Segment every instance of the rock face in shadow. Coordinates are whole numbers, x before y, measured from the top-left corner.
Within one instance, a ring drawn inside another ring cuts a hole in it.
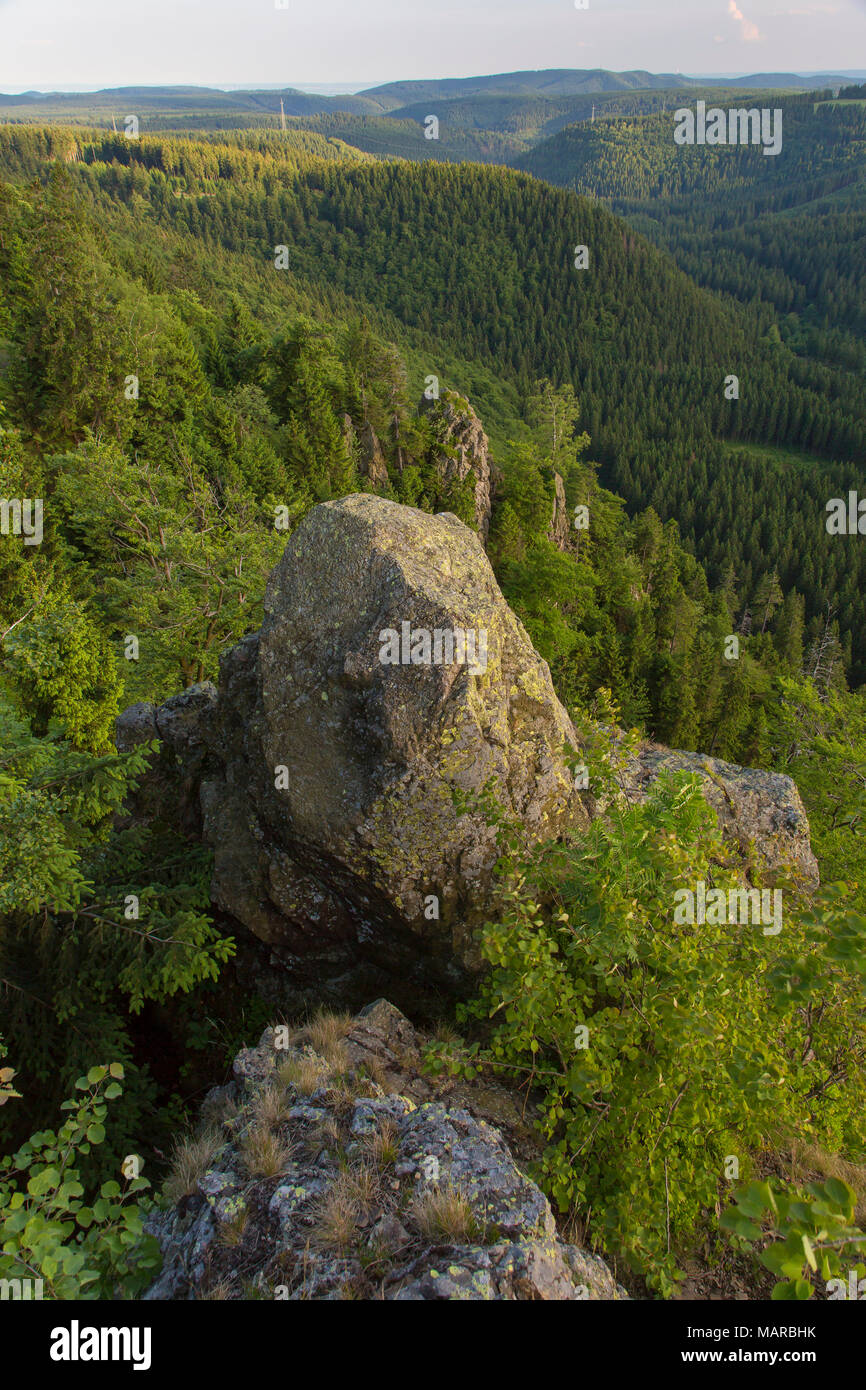
[[[423,1082],[417,1062],[422,1040],[407,1019],[382,998],[351,1019],[343,1037],[324,1048],[314,1034],[267,1028],[256,1047],[244,1049],[235,1059],[232,1082],[211,1092],[203,1104],[202,1124],[214,1136],[204,1170],[175,1204],[147,1221],[164,1251],[163,1270],[143,1297],[148,1300],[209,1297],[337,1300],[345,1298],[405,1301],[594,1301],[627,1298],[601,1259],[560,1239],[548,1200],[518,1165],[503,1130],[488,1121],[484,1091],[469,1084],[457,1094],[452,1081]],[[269,1116],[270,1175],[264,1178],[251,1161],[265,1110]],[[443,1193],[450,1194],[451,1223],[437,1227],[435,1212]]]
[[[489,441],[479,418],[469,403],[453,391],[444,391],[440,399],[432,400],[422,397],[420,407],[422,413],[434,415],[440,431],[445,450],[437,460],[437,468],[443,487],[454,481],[462,483],[469,478],[473,479],[474,493],[475,525],[483,543],[487,541],[496,486],[499,479],[499,470],[491,463]]]
[[[554,500],[550,527],[548,533],[548,538],[560,550],[564,552],[570,549],[572,540],[571,523],[567,506],[564,483],[560,473],[554,472]]]
[[[367,478],[374,488],[387,488],[390,480],[384,455],[379,441],[370,423],[366,422],[361,429],[359,437],[360,455],[359,471],[363,477]]]
[[[577,791],[564,752],[576,735],[553,690],[549,670],[501,594],[478,536],[450,514],[434,516],[362,493],[313,509],[294,533],[268,583],[262,631],[233,647],[221,664],[219,688],[197,687],[149,714],[150,707],[132,707],[118,722],[118,743],[124,747],[161,729],[181,768],[177,801],[185,826],[195,822],[192,783],[197,781],[202,834],[214,851],[213,897],[218,906],[283,953],[288,963],[335,962],[353,946],[415,970],[425,955],[448,975],[455,965],[473,964],[470,934],[490,906],[496,834],[473,799],[490,783],[501,805],[524,824],[527,844],[590,824],[591,802]],[[172,797],[167,786],[155,799]]]
[[[314,507],[292,536],[268,583],[262,632],[243,638],[221,661],[219,685],[195,686],[161,706],[133,705],[117,722],[120,749],[159,736],[163,747],[130,812],[136,816],[169,818],[184,834],[202,837],[214,850],[212,894],[215,905],[268,944],[299,985],[337,978],[364,960],[373,970],[436,990],[454,988],[479,965],[472,933],[495,907],[496,837],[479,800],[488,788],[509,817],[522,823],[526,846],[587,828],[599,810],[587,793],[577,791],[571,765],[579,761],[579,739],[552,686],[549,670],[505,602],[478,536],[449,513],[433,516],[367,493]],[[646,744],[625,771],[625,792],[640,797],[662,770],[699,772],[727,835],[772,875],[790,863],[808,886],[818,881],[805,810],[792,780]]]

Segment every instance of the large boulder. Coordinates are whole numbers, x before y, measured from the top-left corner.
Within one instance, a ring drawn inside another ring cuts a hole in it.
[[[796,877],[806,889],[818,886],[819,868],[811,847],[809,822],[798,790],[791,777],[771,771],[742,767],[700,754],[673,750],[654,743],[645,743],[624,768],[623,785],[627,794],[642,800],[655,780],[664,773],[690,772],[701,776],[703,796],[716,813],[723,835],[736,845],[744,863],[760,874],[761,881],[768,885],[781,875]]]
[[[118,747],[160,737],[163,749],[130,814],[169,816],[183,833],[201,836],[214,850],[212,894],[216,906],[261,939],[301,990],[345,977],[359,967],[407,985],[400,997],[460,985],[465,970],[479,967],[474,928],[496,910],[496,835],[481,804],[487,789],[523,830],[526,846],[586,828],[602,809],[576,787],[571,765],[579,760],[579,738],[554,693],[549,671],[499,590],[479,537],[451,514],[432,516],[368,493],[314,507],[292,536],[268,583],[262,632],[246,637],[223,657],[219,686],[198,685],[160,706],[135,705],[118,720]],[[792,865],[808,887],[818,882],[807,819],[795,785],[789,778],[646,744],[623,770],[623,794],[641,798],[662,771],[696,770],[728,836],[757,871],[776,875]]]
[[[432,515],[360,493],[313,509],[294,533],[268,583],[262,632],[239,643],[222,661],[218,696],[203,686],[152,713],[135,706],[119,721],[118,742],[124,747],[158,728],[182,738],[179,763],[195,748],[203,835],[214,851],[213,895],[217,905],[283,953],[287,964],[318,960],[333,967],[358,946],[411,969],[474,963],[471,932],[492,904],[496,837],[477,799],[489,783],[505,810],[522,822],[528,844],[589,825],[591,802],[575,788],[565,749],[576,742],[573,727],[553,691],[549,670],[505,601],[478,537],[451,514]],[[188,725],[192,709],[203,715],[194,735]]]

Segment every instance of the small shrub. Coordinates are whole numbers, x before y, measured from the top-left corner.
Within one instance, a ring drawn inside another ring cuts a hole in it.
[[[89,1202],[80,1176],[79,1159],[104,1142],[108,1103],[121,1095],[122,1064],[96,1065],[75,1082],[78,1096],[62,1103],[68,1118],[58,1131],[45,1130],[33,1135],[16,1153],[0,1157],[0,1279],[41,1278],[48,1299],[134,1298],[151,1282],[162,1261],[157,1241],[144,1231],[144,1218],[152,1204],[142,1197],[151,1184],[137,1175],[138,1161],[129,1165],[123,1186],[115,1180],[104,1181]]]
[[[846,1279],[866,1279],[866,1234],[855,1225],[856,1194],[846,1183],[831,1177],[825,1183],[807,1183],[805,1190],[789,1185],[767,1182],[752,1182],[738,1191],[732,1206],[722,1214],[720,1223],[739,1246],[751,1247],[761,1264],[779,1277],[772,1294],[773,1300],[808,1300],[818,1286],[828,1291],[832,1281],[840,1281],[844,1298]]]
[[[631,803],[619,787],[619,751],[600,726],[617,722],[610,713],[594,726],[586,718],[580,732],[591,792],[604,811],[583,834],[527,852],[520,825],[509,821],[486,789],[480,805],[498,831],[503,887],[499,911],[480,931],[480,951],[488,965],[477,1000],[457,1011],[476,1036],[455,1053],[452,1044],[430,1046],[434,1070],[472,1077],[489,1070],[538,1095],[537,1124],[546,1145],[535,1175],[562,1213],[592,1211],[592,1237],[613,1257],[620,1255],[666,1298],[676,1289],[681,1251],[693,1245],[726,1191],[726,1163],[733,1152],[747,1165],[771,1132],[789,1132],[829,1146],[856,1131],[858,1096],[866,1082],[859,1010],[866,964],[866,919],[850,910],[844,885],[829,885],[807,909],[792,877],[785,887],[784,931],[777,938],[748,921],[687,921],[674,914],[680,890],[701,881],[723,892],[740,887],[741,862],[719,828],[696,773],[659,777],[643,802]]]

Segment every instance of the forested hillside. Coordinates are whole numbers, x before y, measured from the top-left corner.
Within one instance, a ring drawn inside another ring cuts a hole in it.
[[[826,535],[825,502],[857,485],[856,463],[866,448],[864,396],[857,374],[797,355],[780,342],[770,306],[750,312],[703,293],[665,257],[610,216],[603,207],[505,170],[373,162],[354,167],[300,163],[292,137],[245,136],[227,145],[97,136],[68,149],[70,177],[125,242],[130,274],[141,279],[154,256],[151,246],[129,255],[131,221],[143,217],[163,235],[191,236],[217,260],[227,252],[271,264],[276,244],[291,247],[286,293],[309,292],[335,306],[340,297],[374,315],[385,313],[431,352],[443,350],[479,366],[523,400],[539,374],[574,387],[602,474],[633,506],[653,506],[663,518],[674,518],[718,584],[732,568],[744,602],[763,577],[777,570],[783,589],[803,592],[814,631],[830,601],[859,680],[864,670],[862,553],[855,538]],[[2,132],[3,165],[16,178],[29,174],[44,152],[42,136]],[[747,447],[757,443],[809,453],[807,468],[781,452],[769,466]],[[588,247],[589,269],[575,270],[575,247]],[[739,400],[726,399],[726,378],[739,378]],[[482,417],[498,413],[493,400],[481,393]]]
[[[866,227],[866,106],[856,100],[829,103],[785,96],[771,99],[783,112],[784,145],[781,157],[761,158],[750,147],[680,148],[672,140],[673,111],[633,121],[601,120],[592,127],[574,125],[536,147],[519,164],[541,177],[599,198],[670,251],[692,278],[743,303],[772,306],[784,341],[805,355],[855,371],[861,389],[866,363],[866,326],[863,272]],[[766,94],[742,99],[760,107],[770,101]]]

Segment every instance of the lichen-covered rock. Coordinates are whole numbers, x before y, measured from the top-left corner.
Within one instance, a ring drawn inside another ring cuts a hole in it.
[[[183,1210],[174,1209],[169,1217],[159,1216],[148,1218],[147,1227],[159,1239],[163,1255],[163,1270],[154,1282],[141,1296],[147,1300],[172,1300],[189,1298],[191,1289],[201,1284],[206,1278],[208,1252],[218,1233],[218,1222],[212,1208],[198,1193],[195,1198],[186,1203]]]
[[[362,1066],[374,1059],[378,1069],[395,1076],[410,1068],[414,1073],[420,1065],[420,1057],[417,1048],[417,1036],[415,1030],[403,1014],[385,999],[378,999],[360,1010],[347,1043],[350,1058],[355,1065]]]
[[[441,1300],[468,1301],[582,1301],[614,1300],[626,1296],[624,1290],[618,1286],[603,1261],[555,1239],[497,1243],[489,1247],[456,1247],[449,1251],[447,1262],[441,1261],[401,1287],[394,1296],[396,1301]]]
[[[358,435],[359,447],[359,473],[375,488],[388,487],[390,481],[386,461],[378,438],[370,422],[365,422]]]
[[[777,876],[793,872],[805,888],[816,887],[819,881],[818,864],[811,847],[809,822],[798,789],[791,778],[775,772],[738,766],[699,754],[674,750],[652,743],[645,743],[625,768],[624,785],[628,793],[639,798],[644,796],[654,780],[663,772],[695,772],[702,778],[704,797],[717,813],[721,829],[728,839],[736,843],[744,859],[753,855],[763,883],[771,885]]]
[[[203,717],[194,735],[209,749],[199,792],[204,839],[214,848],[213,896],[217,904],[294,962],[336,970],[349,951],[385,952],[392,968],[453,970],[453,962],[473,964],[472,929],[490,908],[496,834],[477,805],[457,805],[454,796],[477,797],[490,782],[502,806],[524,824],[527,844],[590,824],[588,805],[577,791],[564,754],[575,733],[553,690],[549,671],[505,601],[478,537],[452,515],[433,516],[365,493],[315,507],[295,532],[268,583],[262,631],[234,647],[222,662],[218,698],[195,696]],[[142,722],[136,712],[120,721],[123,739]],[[171,743],[178,719],[155,715]],[[192,738],[184,725],[181,762]]]
[[[526,845],[585,829],[601,808],[575,788],[565,749],[580,747],[573,726],[553,691],[549,671],[499,590],[478,536],[451,514],[432,516],[367,493],[314,507],[295,532],[268,583],[263,627],[224,654],[218,686],[198,685],[158,707],[135,705],[117,720],[120,748],[159,736],[163,748],[130,811],[172,820],[183,833],[201,836],[214,852],[212,896],[217,907],[262,939],[301,995],[352,975],[364,983],[354,1002],[400,978],[405,999],[461,985],[465,971],[479,967],[474,929],[495,910],[496,835],[478,801],[487,787],[506,814],[522,825]],[[805,811],[794,783],[786,777],[646,744],[624,770],[624,793],[641,798],[661,771],[696,770],[725,831],[768,881],[791,865],[808,888],[819,879]]]
[[[415,1063],[421,1041],[409,1021],[382,999],[349,1023],[344,1037],[317,1054],[303,1029],[286,1042],[280,1030],[268,1028],[255,1048],[245,1048],[234,1063],[235,1081],[213,1093],[204,1107],[205,1125],[220,1128],[204,1161],[185,1196],[147,1221],[164,1253],[163,1269],[145,1295],[148,1300],[220,1298],[440,1300],[573,1300],[626,1298],[601,1259],[560,1240],[548,1200],[519,1168],[502,1133],[463,1103],[456,1106],[447,1100],[448,1080],[440,1081],[444,1098],[415,1105],[405,1094],[385,1093],[370,1072],[395,1066],[394,1083],[416,1084]],[[366,1061],[353,1064],[353,1049],[360,1045]],[[396,1059],[395,1048],[406,1046],[405,1060]]]
[[[411,1175],[419,1187],[444,1183],[457,1188],[464,1194],[480,1223],[496,1227],[499,1232],[510,1237],[550,1237],[556,1232],[550,1206],[538,1188],[519,1171],[499,1131],[482,1120],[476,1120],[466,1109],[455,1109],[436,1103],[428,1103],[407,1117],[401,1125],[398,1160],[395,1170],[399,1175]]]
[[[216,717],[217,689],[210,681],[190,686],[158,707],[148,703],[138,703],[128,708],[116,719],[115,740],[119,752],[125,752],[140,744],[160,740],[160,753],[135,800],[136,817],[142,819],[165,819],[183,834],[197,836],[201,833],[202,822],[199,793],[202,781],[216,765],[210,757],[207,740]]]
[[[365,1136],[380,1132],[384,1120],[401,1120],[415,1109],[413,1102],[406,1097],[398,1095],[392,1095],[382,1098],[361,1099],[355,1102],[349,1127],[352,1136]]]

